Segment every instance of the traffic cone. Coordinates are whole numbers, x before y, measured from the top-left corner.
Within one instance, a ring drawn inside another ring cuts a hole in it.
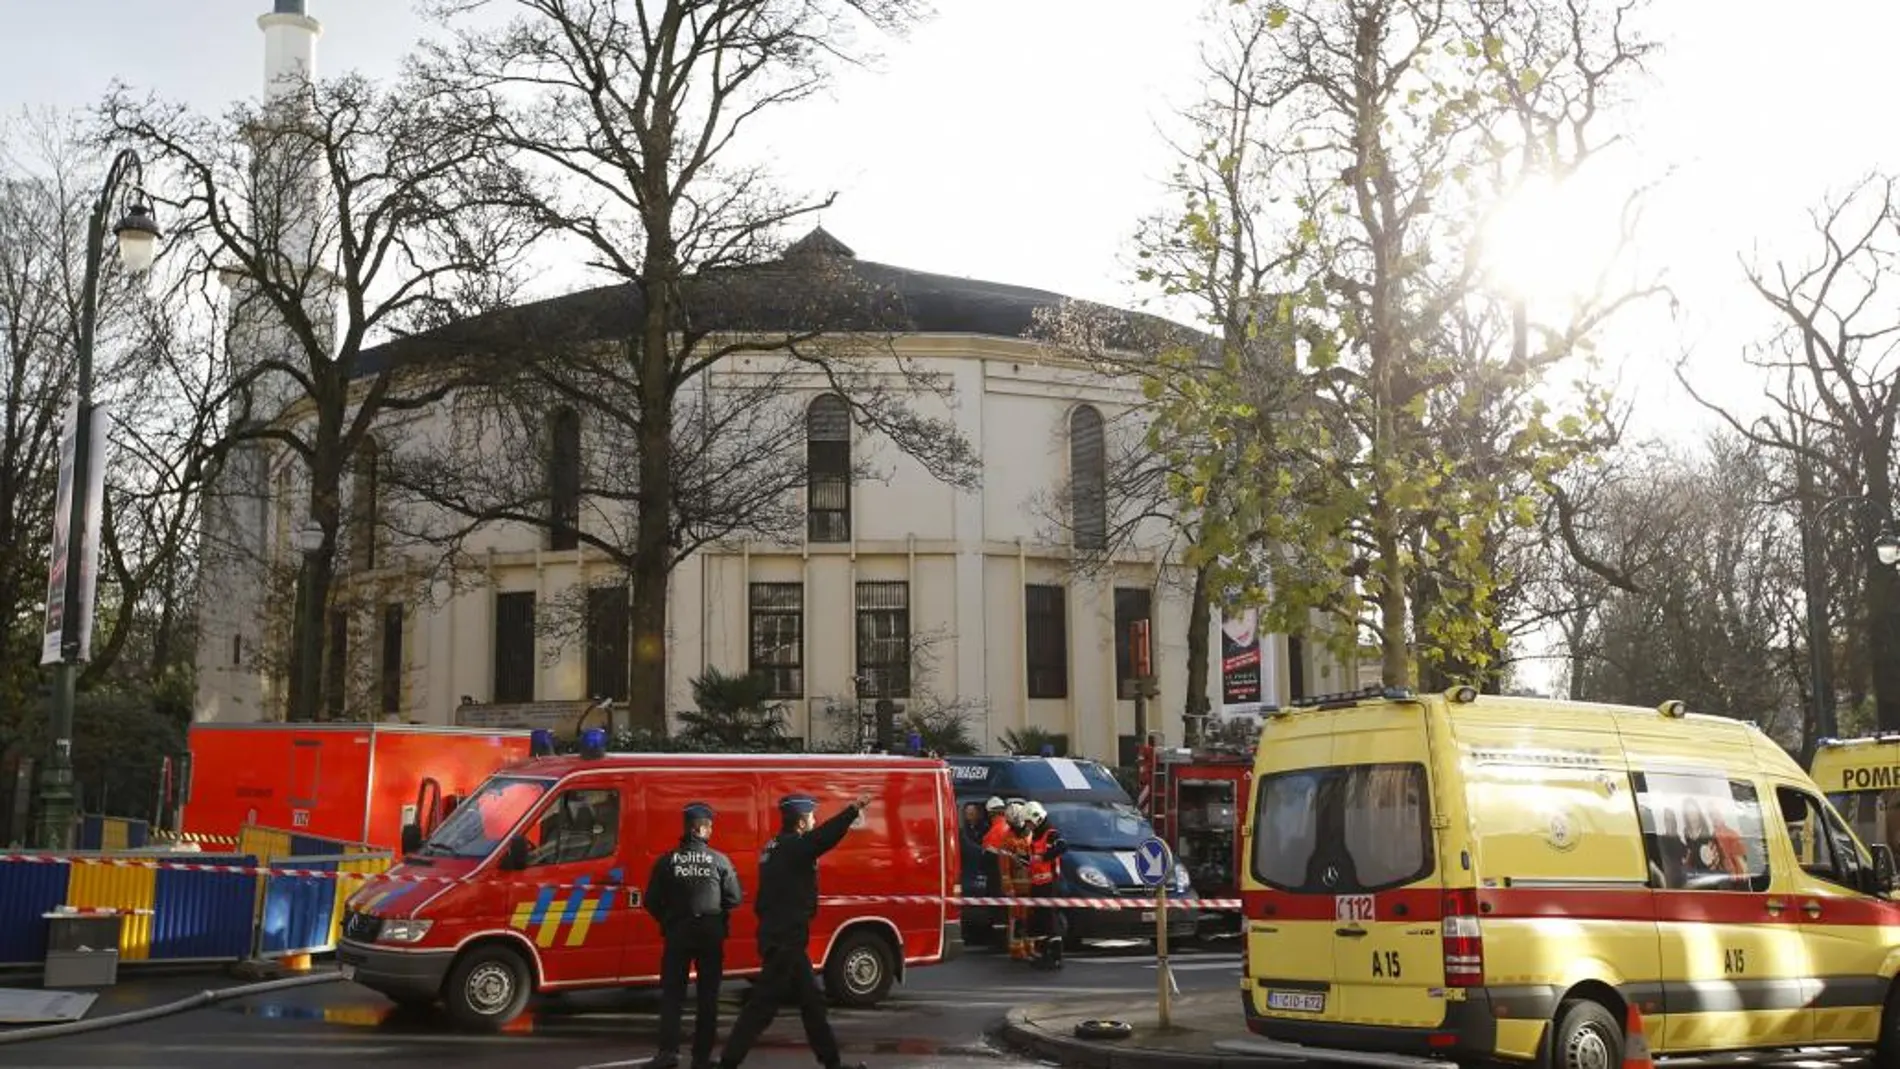
[[[1631,1002],[1628,1008],[1623,1069],[1654,1069],[1654,1063],[1644,1028],[1641,1011],[1635,1002]]]

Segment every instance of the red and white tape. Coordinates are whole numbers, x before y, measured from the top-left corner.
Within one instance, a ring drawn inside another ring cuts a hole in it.
[[[23,853],[0,853],[0,861],[42,864],[69,864],[293,878],[372,880],[415,883],[456,883],[461,877],[431,874],[356,872],[264,865],[242,865],[171,861],[151,858]],[[1052,897],[1032,898],[913,895],[848,895],[822,897],[823,905],[892,904],[951,904],[963,907],[1079,908],[1111,910],[1148,910],[1156,908],[1154,897]],[[1240,899],[1169,899],[1179,907],[1207,911],[1236,911],[1242,908]],[[599,884],[551,883],[507,880],[506,885],[513,888],[598,889]]]

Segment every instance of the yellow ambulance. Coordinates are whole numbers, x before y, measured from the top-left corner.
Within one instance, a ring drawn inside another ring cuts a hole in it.
[[[1466,1062],[1497,1059],[1570,1069],[1620,1069],[1632,1024],[1657,1056],[1829,1047],[1877,1048],[1881,1069],[1900,1068],[1900,1000],[1891,995],[1900,961],[1900,904],[1892,903],[1893,856],[1883,843],[1867,849],[1812,780],[1777,744],[1746,722],[1689,714],[1673,700],[1655,709],[1485,696],[1461,687],[1443,695],[1391,690],[1309,699],[1266,719],[1258,748],[1242,887],[1247,929],[1243,986],[1247,1027],[1260,1038],[1223,1046],[1328,1060],[1354,1060],[1353,1053]]]
[[[1864,843],[1886,843],[1890,850],[1900,847],[1900,735],[1888,734],[1876,737],[1820,741],[1809,773]]]

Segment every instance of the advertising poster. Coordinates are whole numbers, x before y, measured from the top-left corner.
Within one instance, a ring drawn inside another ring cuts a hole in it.
[[[1262,637],[1258,629],[1258,611],[1254,607],[1225,609],[1221,630],[1222,652],[1222,694],[1220,711],[1223,718],[1258,715],[1263,710],[1264,662]]]
[[[77,411],[77,405],[67,410],[61,448],[43,636],[42,664],[60,663],[70,627],[77,647],[77,662],[89,660],[101,532],[104,462],[107,442],[103,409],[93,406],[89,411],[90,434],[81,549],[78,603],[68,615],[67,596],[67,558],[72,533],[69,529],[74,481]]]

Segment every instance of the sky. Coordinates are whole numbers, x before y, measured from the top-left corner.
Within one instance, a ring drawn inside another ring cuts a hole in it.
[[[935,0],[938,15],[901,41],[884,43],[881,63],[841,78],[828,95],[778,117],[761,133],[780,174],[793,187],[839,194],[820,221],[864,259],[1030,286],[1128,306],[1140,297],[1130,265],[1129,240],[1138,218],[1158,205],[1171,157],[1160,132],[1198,85],[1199,0]],[[1809,0],[1798,6],[1764,0],[1654,0],[1646,25],[1663,46],[1627,122],[1630,150],[1600,192],[1660,177],[1635,252],[1642,266],[1662,270],[1679,299],[1673,315],[1663,301],[1621,323],[1603,350],[1625,387],[1634,433],[1689,440],[1717,422],[1683,393],[1672,372],[1680,357],[1709,396],[1746,409],[1760,392],[1738,355],[1773,325],[1744,284],[1737,256],[1811,255],[1802,227],[1807,209],[1883,162],[1900,160],[1900,125],[1887,120],[1900,7],[1884,0]],[[263,38],[255,22],[270,0],[0,0],[0,109],[87,106],[115,79],[208,109],[261,91]],[[408,0],[308,0],[309,13],[324,23],[318,74],[390,75],[426,25]],[[1552,235],[1588,238],[1557,224]]]

